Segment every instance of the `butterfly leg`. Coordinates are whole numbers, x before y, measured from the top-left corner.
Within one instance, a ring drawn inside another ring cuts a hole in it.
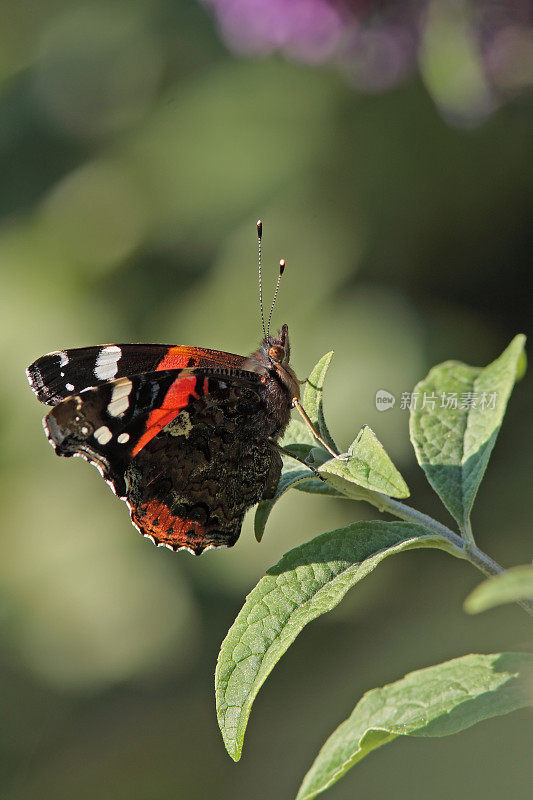
[[[341,455],[331,448],[328,443],[324,440],[314,426],[309,417],[299,402],[297,398],[293,398],[291,405],[298,411],[307,426],[313,435],[334,458],[345,461],[349,460],[347,456]]]
[[[291,452],[283,447],[277,442],[271,438],[270,442],[282,456],[289,457],[298,462],[313,472],[316,478],[320,479],[321,481],[325,482],[325,478],[320,474],[316,468],[312,466],[303,459],[295,455]]]

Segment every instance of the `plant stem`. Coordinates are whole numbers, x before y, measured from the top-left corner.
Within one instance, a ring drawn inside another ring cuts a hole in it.
[[[503,568],[475,545],[471,545],[466,548],[466,552],[468,553],[468,558],[482,573],[488,577],[505,572]]]
[[[475,541],[474,539],[470,521],[468,520],[461,529],[461,532],[464,539],[468,544],[475,547]]]
[[[468,559],[466,543],[461,537],[449,528],[425,514],[401,502],[380,493],[374,492],[369,492],[364,494],[364,499],[377,507],[380,511],[389,513],[403,520],[420,524],[433,531],[448,541],[452,545],[451,549],[457,557]]]
[[[488,577],[505,572],[505,569],[478,548],[476,544],[461,537],[449,528],[425,514],[401,502],[379,493],[366,492],[363,499],[375,506],[382,512],[387,512],[406,521],[420,524],[433,531],[447,541],[451,546],[446,550],[455,556],[467,560]],[[533,617],[533,601],[527,600],[521,600],[516,603]]]

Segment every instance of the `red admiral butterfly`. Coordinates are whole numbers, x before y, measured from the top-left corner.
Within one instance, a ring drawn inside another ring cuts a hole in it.
[[[299,404],[299,383],[289,363],[290,353],[288,327],[284,324],[277,336],[270,336],[270,321],[285,263],[280,261],[280,272],[266,329],[263,312],[261,278],[261,250],[262,222],[258,221],[259,291],[264,338],[260,347],[248,357],[197,347],[150,344],[118,344],[72,349],[50,353],[36,360],[26,371],[31,386],[40,401],[55,408],[42,420],[48,439],[59,456],[79,456],[96,466],[113,491],[128,505],[133,525],[154,543],[174,550],[185,549],[197,555],[210,548],[234,545],[239,536],[245,511],[258,502],[273,497],[283,468],[278,441],[288,424],[292,406],[306,416]]]

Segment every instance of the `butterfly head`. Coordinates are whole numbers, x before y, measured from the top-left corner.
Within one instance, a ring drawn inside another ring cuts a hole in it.
[[[269,384],[274,387],[282,384],[290,398],[299,396],[299,383],[294,372],[289,364],[290,356],[290,348],[288,327],[285,323],[276,336],[269,335],[264,338],[259,349],[251,357],[254,362],[262,365],[263,370],[266,366],[267,374],[278,376],[276,380]]]
[[[263,346],[266,356],[273,366],[278,365],[288,364],[290,360],[290,344],[287,324],[284,324],[276,336],[270,336],[263,341]]]

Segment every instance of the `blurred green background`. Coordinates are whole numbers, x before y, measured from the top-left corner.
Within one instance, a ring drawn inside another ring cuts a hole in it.
[[[398,407],[381,414],[375,408],[375,391],[408,392],[435,362],[452,357],[483,365],[497,356],[517,331],[530,332],[533,307],[531,267],[532,238],[531,107],[524,94],[473,124],[451,124],[438,97],[456,55],[439,52],[441,74],[415,71],[386,91],[362,93],[332,65],[312,66],[276,55],[240,58],[227,50],[207,9],[192,0],[121,0],[106,2],[3,2],[0,54],[1,221],[0,226],[0,461],[1,787],[2,799],[161,800],[169,798],[291,798],[326,735],[346,716],[364,691],[402,676],[405,672],[466,653],[530,648],[530,622],[518,608],[509,606],[471,619],[461,611],[462,600],[481,578],[468,566],[436,552],[413,552],[386,562],[335,611],[308,627],[270,677],[255,705],[243,759],[237,766],[226,756],[216,724],[212,678],[218,647],[249,589],[286,550],[324,531],[375,514],[370,507],[290,492],[275,508],[261,546],[254,541],[249,514],[237,547],[196,558],[155,548],[132,529],[126,509],[82,460],[57,460],[40,430],[42,412],[25,381],[24,368],[39,355],[54,349],[120,341],[185,342],[247,354],[261,338],[257,298],[255,220],[263,218],[266,296],[275,282],[279,257],[288,260],[274,323],[289,322],[294,366],[301,378],[329,348],[337,351],[326,385],[326,415],[338,441],[348,445],[363,422],[372,425],[411,487],[413,505],[451,523],[417,466],[408,440],[408,412]],[[531,798],[531,714],[523,711],[443,740],[400,740],[361,764],[328,794],[333,798]],[[527,503],[533,475],[532,378],[518,384],[472,519],[480,546],[506,565],[531,560],[531,522]],[[438,43],[428,37],[425,61]]]

